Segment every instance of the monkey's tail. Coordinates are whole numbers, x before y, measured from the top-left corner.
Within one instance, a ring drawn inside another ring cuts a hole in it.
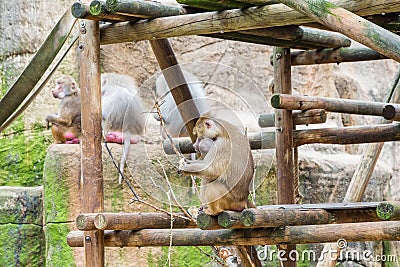
[[[125,164],[127,156],[129,152],[131,139],[131,135],[128,131],[124,133],[123,138],[123,148],[120,165],[119,170],[120,168],[119,179],[119,184],[123,183],[122,182],[122,176],[124,169]]]
[[[262,265],[260,260],[258,257],[257,252],[255,246],[236,246],[236,249],[239,256],[241,260],[242,264],[241,266],[244,267],[262,267]]]

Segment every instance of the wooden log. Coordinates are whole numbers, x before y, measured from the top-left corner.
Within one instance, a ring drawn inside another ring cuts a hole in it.
[[[278,204],[295,204],[295,184],[293,138],[293,122],[292,111],[289,110],[275,109],[275,140],[276,158],[277,196]],[[274,59],[274,88],[275,92],[285,94],[291,94],[291,76],[290,53],[290,49],[278,47],[274,47],[273,53]],[[296,250],[296,245],[279,244],[278,249],[283,250],[288,255],[292,251]],[[286,261],[280,260],[281,266],[288,267],[296,266],[296,259],[290,259]]]
[[[275,148],[275,132],[269,131],[264,131],[266,132],[261,132],[249,133],[248,136],[250,144],[251,149],[271,149]],[[183,154],[195,153],[192,143],[190,138],[186,137],[180,138],[172,138],[172,142],[174,143],[175,148]],[[163,140],[163,146],[164,152],[169,155],[176,154],[171,144],[171,140]]]
[[[168,229],[172,227],[175,228],[195,228],[198,226],[194,222],[179,217],[173,216],[173,222],[171,225],[171,216],[165,213],[100,213],[95,216],[94,220],[94,224],[97,229],[102,230],[126,230],[153,229]],[[183,214],[176,214],[183,217]]]
[[[337,63],[338,64],[344,62],[356,62],[363,61],[376,60],[387,59],[387,57],[382,55],[375,51],[371,49],[367,48],[344,48],[334,49],[328,48],[323,50],[311,51],[294,51],[291,56],[291,62],[292,66],[319,64]],[[271,65],[272,63],[272,57],[271,59]]]
[[[257,209],[268,209],[266,210],[275,209],[322,209],[330,211],[339,210],[347,210],[368,209],[372,208],[374,209],[381,203],[379,202],[349,202],[347,203],[329,203],[307,204],[299,204],[269,205],[258,206]]]
[[[330,222],[329,214],[326,210],[320,209],[260,209],[252,208],[250,209],[245,209],[241,214],[240,219],[241,223],[245,226],[254,228],[263,227],[276,227],[292,225],[307,225],[326,224]]]
[[[161,18],[157,18],[153,20],[141,21],[134,24],[128,23],[119,23],[102,27],[101,34],[101,43],[106,44],[157,39],[182,36],[208,34],[262,28],[301,24],[314,21],[312,19],[282,4],[273,5],[258,7],[251,7],[244,10],[240,9],[227,10],[222,12],[217,11]],[[392,0],[389,4],[386,0],[350,1],[332,0],[332,2],[340,5],[345,8],[358,14],[364,16],[368,15],[400,11],[400,0]]]
[[[384,222],[354,223],[340,224],[309,225],[303,226],[289,226],[282,228],[229,229],[217,230],[185,229],[146,229],[135,231],[105,231],[105,245],[108,247],[123,247],[170,246],[170,239],[172,236],[172,246],[218,246],[241,245],[273,245],[285,243],[290,244],[296,243],[297,244],[320,243],[335,242],[339,239],[344,239],[349,242],[366,241],[400,240],[400,221],[386,221]],[[81,247],[83,244],[83,235],[81,231],[73,231],[68,234],[67,239],[69,246],[74,247]]]
[[[241,212],[229,211],[224,211],[218,215],[218,223],[221,227],[226,228],[243,228],[243,225],[240,220]]]
[[[221,39],[245,42],[257,44],[273,46],[278,46],[282,47],[300,49],[305,50],[312,49],[316,49],[320,48],[320,46],[313,44],[303,42],[299,41],[291,41],[280,39],[275,39],[267,37],[261,37],[253,35],[241,33],[231,32],[233,33],[217,33],[205,35],[201,35],[203,36]]]
[[[81,123],[82,133],[80,145],[81,147],[81,165],[82,213],[94,213],[103,212],[104,207],[102,155],[102,133],[101,124],[102,120],[101,105],[100,70],[100,40],[99,23],[95,21],[86,20],[80,22],[80,73],[81,104],[82,116]],[[84,231],[84,241],[85,266],[104,266],[104,231]]]
[[[162,71],[180,114],[185,124],[188,133],[189,133],[192,143],[195,143],[196,137],[193,132],[196,121],[200,116],[200,114],[195,105],[188,86],[186,82],[173,50],[168,40],[166,39],[160,39],[158,40],[151,40],[150,44]]]
[[[296,125],[303,125],[314,124],[325,123],[327,118],[327,116],[325,110],[321,109],[309,109],[311,110],[301,111],[293,111],[292,115],[293,117],[293,124]],[[274,112],[269,114],[261,114],[258,121],[258,125],[261,127],[274,127],[275,123],[275,116]]]
[[[382,27],[392,32],[396,33],[400,32],[399,31],[398,12],[390,13],[383,12],[383,13],[365,16],[362,16],[369,21]],[[311,22],[313,23],[308,23],[302,24],[302,26],[320,29],[326,30],[330,30],[329,28],[324,25],[321,24],[316,22]]]
[[[95,230],[97,229],[94,222],[96,215],[97,214],[79,214],[76,219],[75,222],[78,229],[84,231],[88,231]]]
[[[335,31],[342,33],[356,41],[367,46],[383,55],[400,62],[400,36],[397,35],[361,17],[356,15],[351,12],[332,3],[324,0],[306,0],[302,1],[290,0],[280,0],[280,2],[298,11],[308,15],[316,21],[326,26]]]
[[[243,31],[239,31],[239,33],[249,34],[254,36],[272,38],[277,39],[281,39],[304,45],[308,44],[318,48],[332,48],[347,47],[351,45],[351,40],[341,34],[336,33],[323,30],[309,28],[298,26],[291,25],[291,26],[276,27],[268,29],[259,29]]]
[[[300,146],[306,144],[314,144],[318,143],[325,144],[357,144],[396,141],[400,141],[400,127],[398,123],[386,125],[388,124],[369,126],[355,126],[335,128],[308,129],[306,130],[295,130],[293,133],[293,140],[294,146]],[[249,133],[248,136],[250,144],[252,150],[263,149],[271,149],[275,147],[275,132],[258,132],[256,133]],[[176,148],[184,154],[194,153],[195,151],[189,138],[172,138]],[[175,154],[170,141],[168,140],[163,142],[163,148],[165,153],[170,155]]]
[[[218,219],[216,216],[212,216],[208,215],[203,212],[204,213],[199,213],[199,215],[197,217],[197,225],[200,229],[205,230],[210,230],[219,229],[223,228],[218,224]]]
[[[376,214],[376,207],[368,207],[370,208],[352,209],[333,209],[327,210],[315,208],[299,208],[279,209],[275,208],[269,209],[247,209],[242,212],[241,217],[241,221],[244,226],[252,228],[265,227],[277,227],[289,225],[325,224],[330,223],[350,223],[369,222],[382,221]]]
[[[261,132],[249,133],[248,136],[250,143],[251,150],[252,149],[274,149],[276,140],[275,139],[275,132],[265,131],[266,132]]]
[[[231,0],[220,0],[216,1],[198,0],[177,0],[178,3],[186,5],[203,9],[208,10],[220,11],[228,9],[243,8],[250,7],[251,5],[252,4],[241,3],[237,1]]]
[[[332,210],[328,211],[330,216],[330,222],[333,223],[351,223],[370,222],[374,222],[381,221],[381,219],[377,216],[375,208],[366,208],[364,209],[352,209],[336,210]]]
[[[346,113],[353,114],[366,115],[383,116],[383,110],[387,104],[382,102],[362,101],[349,99],[333,98],[322,97],[304,96],[299,96],[284,94],[274,94],[271,98],[271,103],[272,107],[279,109],[297,110],[320,109],[325,109],[326,111],[333,112]]]
[[[104,12],[99,12],[98,14],[94,15],[91,14],[89,5],[79,2],[75,2],[71,7],[71,12],[74,17],[80,19],[85,19],[98,21],[117,22],[128,21],[135,22],[139,20],[139,18],[136,18],[123,15],[115,14],[111,14]]]
[[[385,106],[383,110],[383,117],[388,120],[399,121],[400,121],[400,105],[389,104]]]
[[[294,134],[294,146],[300,146],[306,144],[313,144],[317,143],[330,144],[353,144],[370,143],[394,141],[400,140],[400,124],[391,124],[389,125],[359,126],[336,128],[311,129],[307,130],[297,130]]]
[[[162,3],[150,1],[132,0],[106,0],[105,7],[108,12],[112,14],[120,14],[142,18],[152,18],[172,16],[182,15],[188,13],[185,9],[179,6],[162,4]]]
[[[376,209],[377,216],[383,220],[400,220],[400,202],[383,202],[378,205]]]
[[[264,0],[260,1],[256,0],[248,1],[244,2],[235,0],[219,0],[215,1],[205,0],[178,0],[177,2],[181,4],[199,8],[209,10],[220,11],[228,9],[243,8],[247,8],[253,6],[269,5],[274,4],[279,4],[279,0]]]

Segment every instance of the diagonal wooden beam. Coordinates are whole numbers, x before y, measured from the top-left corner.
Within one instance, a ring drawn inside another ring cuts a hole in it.
[[[335,4],[334,1],[330,2],[323,0],[304,0],[300,1],[296,0],[279,0],[284,4],[308,16],[314,20],[322,24],[335,31],[342,33],[351,38],[390,58],[400,62],[400,36],[393,33]]]

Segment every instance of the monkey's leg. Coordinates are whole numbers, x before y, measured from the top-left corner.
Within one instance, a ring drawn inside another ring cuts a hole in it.
[[[70,127],[72,124],[72,119],[70,118],[65,118],[60,116],[60,115],[55,114],[51,114],[46,116],[46,121],[47,123],[52,122],[50,123],[56,124],[61,126]]]

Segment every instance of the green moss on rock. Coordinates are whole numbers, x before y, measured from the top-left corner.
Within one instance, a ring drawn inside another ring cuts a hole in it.
[[[45,127],[36,123],[30,130],[25,128],[23,117],[21,116],[16,120],[4,131],[0,135],[0,186],[37,186],[42,184],[43,166],[47,148],[51,141],[51,136],[43,134]],[[1,88],[0,97],[5,94],[14,78],[14,74],[13,69],[0,65],[0,78]]]
[[[63,162],[62,156],[53,150],[49,149],[45,162],[44,173],[44,219],[45,223],[54,222],[67,222],[68,215],[69,199],[70,196],[69,191],[69,187],[66,185],[61,163]]]
[[[73,258],[72,248],[67,245],[66,237],[70,230],[68,223],[48,223],[44,228],[46,244],[46,267],[57,267],[61,266],[66,267],[71,266],[75,266],[74,257]]]
[[[0,226],[0,244],[1,248],[0,259],[0,266],[20,267],[24,266],[28,266],[32,267],[36,266],[40,267],[45,265],[44,249],[45,251],[43,227],[29,224],[4,224]]]

